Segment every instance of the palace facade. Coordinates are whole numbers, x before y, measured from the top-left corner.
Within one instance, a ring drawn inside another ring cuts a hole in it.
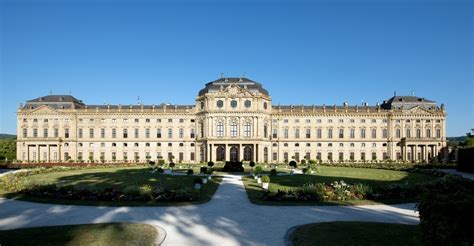
[[[387,160],[410,161],[428,161],[439,157],[442,149],[446,147],[446,116],[444,105],[438,106],[434,101],[412,96],[395,96],[374,106],[364,105],[351,106],[346,103],[339,105],[272,105],[271,97],[261,84],[246,78],[221,78],[206,84],[198,94],[193,105],[88,105],[70,95],[48,95],[31,100],[20,106],[17,113],[17,159],[24,162],[51,162],[82,161],[106,162],[141,161],[164,159],[168,161],[191,163],[214,161],[253,161],[265,163],[281,163],[292,160],[319,159],[325,162]]]

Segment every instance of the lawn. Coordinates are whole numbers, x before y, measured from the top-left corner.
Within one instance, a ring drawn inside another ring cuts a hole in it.
[[[147,168],[143,167],[122,168],[109,168],[87,169],[73,170],[40,174],[29,176],[30,182],[41,184],[55,184],[59,186],[66,186],[70,185],[77,186],[86,186],[98,188],[104,188],[113,187],[124,188],[131,185],[139,185],[148,184],[152,186],[159,186],[171,189],[177,189],[181,187],[194,188],[194,180],[198,177],[192,176],[177,176],[158,174],[157,172],[153,173]],[[147,206],[176,205],[197,204],[206,202],[210,200],[217,189],[222,178],[214,176],[211,181],[204,185],[199,194],[199,200],[191,202],[144,202],[126,201],[120,202],[98,201],[54,199],[48,198],[35,197],[11,193],[3,190],[3,195],[9,198],[38,202],[67,204],[90,205],[119,206]]]
[[[290,189],[298,187],[308,183],[329,183],[342,180],[349,184],[362,183],[370,185],[374,187],[382,185],[401,183],[407,183],[411,185],[432,181],[438,178],[429,175],[399,171],[379,169],[339,167],[334,167],[322,166],[319,173],[312,175],[297,175],[271,176],[270,189],[275,191],[279,189]],[[244,177],[243,179],[248,196],[251,202],[258,204],[273,205],[313,205],[322,203],[308,201],[264,201],[260,199],[264,193],[260,185],[256,183],[254,179],[250,177]],[[367,200],[352,200],[341,202],[327,202],[324,204],[369,204],[380,203],[380,201],[376,202]],[[382,203],[390,203],[413,202],[413,199],[404,199],[400,200],[384,201]]]
[[[123,223],[106,223],[104,224],[65,225],[61,226],[38,227],[0,231],[0,244],[3,245],[153,245],[158,234],[156,228],[150,225],[143,224]]]
[[[289,239],[295,246],[318,245],[324,246],[329,245],[378,245],[421,245],[421,238],[418,225],[412,225],[366,222],[328,222],[324,223],[319,223],[309,224],[297,227],[289,237]]]

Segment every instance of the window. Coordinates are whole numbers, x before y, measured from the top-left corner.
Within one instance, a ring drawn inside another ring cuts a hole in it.
[[[267,102],[264,102],[263,104],[263,108],[266,109],[267,109],[268,105],[267,107]]]
[[[406,138],[411,138],[411,130],[412,129],[408,128],[406,130]]]
[[[318,128],[320,129],[317,129],[317,137],[318,139],[322,138],[322,129]]]
[[[311,130],[312,129],[308,128],[306,130],[306,137],[307,139],[311,138]]]
[[[322,156],[321,153],[322,152],[317,152],[316,159],[320,161]]]
[[[35,137],[35,139],[38,135],[38,129],[34,128],[33,131],[33,137]]]
[[[273,128],[272,131],[272,136],[273,138],[277,138],[278,136],[278,132],[277,134],[278,130],[275,128]]]
[[[361,143],[361,147],[365,147],[367,145],[365,143]]]
[[[181,128],[179,130],[179,138],[184,138],[184,130],[185,129]]]
[[[237,137],[238,133],[237,124],[238,123],[232,122],[230,126],[230,133],[231,137]]]
[[[355,147],[355,144],[354,143],[350,143],[350,147]]]
[[[192,128],[190,130],[190,138],[195,138],[195,130],[196,129]]]
[[[112,143],[112,147],[116,147],[117,146],[116,143]]]
[[[327,160],[328,159],[330,161],[334,160],[333,159],[332,152],[328,152]]]
[[[377,147],[376,143],[372,143],[372,147],[375,148]]]
[[[421,129],[416,129],[416,138],[421,138]]]
[[[231,102],[231,106],[232,108],[236,108],[237,106],[237,101],[236,100],[232,100]]]
[[[311,147],[311,144],[310,143],[306,143],[306,147]]]
[[[136,123],[139,123],[139,119],[134,119],[135,124]]]
[[[103,128],[101,128],[101,138],[105,138],[105,129]]]
[[[272,156],[273,161],[277,161],[278,154],[276,153],[278,152],[274,152],[273,151]]]
[[[284,152],[284,161],[287,162],[288,162],[288,152]]]
[[[355,138],[355,129],[351,128],[353,129],[350,129],[350,138],[353,139]]]
[[[265,123],[264,128],[264,138],[267,138],[268,136],[268,127]]]
[[[25,127],[23,130],[23,138],[26,138],[27,136],[27,130]]]
[[[366,153],[365,152],[361,152],[361,160],[364,161],[366,160]]]
[[[105,123],[105,119],[101,119],[101,123]]]
[[[251,135],[251,124],[252,123],[248,122],[246,124],[245,122],[244,129],[244,136],[246,137],[250,137]]]
[[[371,122],[372,123],[376,123],[377,122],[376,119],[372,119]]]
[[[67,128],[64,129],[65,138],[69,138],[69,129]]]
[[[375,128],[373,128],[371,133],[371,137],[374,138],[378,137],[377,136],[376,132],[377,134],[377,132]]]
[[[190,152],[190,159],[191,161],[195,161],[195,153],[194,152]]]
[[[300,138],[300,130],[301,129],[297,128],[295,130],[295,138]]]
[[[184,123],[184,119],[179,119],[179,123]]]
[[[161,132],[161,128],[158,128],[157,131],[157,138],[161,138],[162,137]]]
[[[355,120],[354,119],[350,119],[350,123],[355,123]]]
[[[116,119],[112,119],[112,123],[116,123]]]
[[[83,130],[84,129],[80,128],[78,130],[78,138],[83,138]]]
[[[317,147],[321,147],[323,145],[321,143],[317,143]]]
[[[321,119],[317,119],[317,123],[322,123],[322,120]]]
[[[173,132],[172,128],[169,128],[168,131],[168,138],[170,138],[170,140],[173,136]]]
[[[45,128],[43,130],[43,137],[46,138],[48,137],[48,130],[49,129]]]
[[[147,123],[150,123],[150,119],[145,119],[146,124]]]
[[[244,105],[246,108],[250,108],[251,106],[251,101],[250,100],[246,100],[244,103]]]
[[[139,143],[134,143],[134,147],[139,147]]]
[[[344,138],[344,130],[345,129],[341,128],[339,130],[339,138]]]
[[[401,136],[401,131],[398,127],[396,130],[396,138],[400,138]]]
[[[334,145],[332,143],[328,143],[328,147],[332,147]]]
[[[332,119],[328,119],[327,121],[328,123],[332,123],[334,121]]]
[[[295,119],[294,122],[296,123],[300,123],[300,120],[299,119]]]
[[[353,161],[354,159],[354,154],[355,156],[354,152],[350,152],[350,160]]]
[[[284,138],[288,138],[289,136],[289,130],[290,129],[286,128],[284,130]]]
[[[441,129],[437,128],[436,131],[436,136],[437,138],[441,138]]]
[[[288,147],[288,143],[284,143],[284,147]]]
[[[306,122],[307,123],[311,123],[311,119],[306,119],[305,123]]]
[[[113,128],[112,131],[112,138],[116,138],[116,132],[117,132],[115,128]]]
[[[283,121],[284,123],[288,123],[289,122],[288,119],[284,119]]]
[[[377,160],[377,153],[376,152],[372,152],[372,160]]]
[[[44,123],[47,123],[48,121],[48,119],[44,119]]]
[[[333,130],[334,129],[330,128],[328,130],[328,138],[332,139],[333,137]]]
[[[344,120],[343,119],[339,119],[339,123],[344,123]]]
[[[222,108],[223,106],[223,101],[222,100],[218,100],[217,102],[217,106],[218,108]]]
[[[173,121],[173,119],[168,119],[168,123],[172,123]]]
[[[139,138],[139,130],[140,129],[136,128],[134,130],[134,138]]]
[[[123,129],[123,138],[128,138],[128,129]]]
[[[94,138],[94,130],[95,129],[91,128],[89,130],[89,138]]]
[[[147,128],[145,130],[145,138],[150,138],[150,130],[151,129]]]
[[[300,146],[299,143],[295,143],[295,147],[299,147]]]
[[[366,120],[365,119],[361,119],[361,123],[366,123]]]
[[[339,152],[339,159],[338,157],[339,162],[342,162],[344,159],[344,153],[343,152]]]
[[[344,144],[343,143],[339,143],[339,147],[344,147]]]
[[[128,153],[127,152],[123,152],[123,160],[125,160],[125,162],[128,158]]]
[[[55,138],[59,137],[59,129],[58,128],[54,128],[53,131],[54,136]]]
[[[180,148],[181,147],[184,147],[184,143],[179,143]]]
[[[150,143],[145,143],[145,147],[150,147]]]
[[[223,137],[224,135],[224,126],[223,122],[218,122],[217,125],[217,136],[219,137]]]
[[[101,143],[101,147],[105,147],[105,143]]]
[[[161,123],[162,122],[161,119],[156,119],[157,123]]]

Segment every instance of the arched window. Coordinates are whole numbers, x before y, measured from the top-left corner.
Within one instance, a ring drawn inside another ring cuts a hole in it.
[[[431,138],[431,129],[426,129],[426,138]]]
[[[245,122],[244,129],[244,136],[246,137],[250,137],[251,135],[251,124],[252,123],[248,122],[246,124]]]
[[[217,137],[223,137],[224,135],[224,126],[223,122],[218,122],[217,125]]]
[[[225,159],[225,148],[222,146],[218,146],[216,150],[216,161],[224,161]]]
[[[401,131],[398,127],[396,130],[396,138],[400,138],[401,136]]]
[[[421,129],[416,129],[416,138],[421,138]]]
[[[238,133],[238,129],[237,124],[238,123],[232,122],[230,126],[230,133],[231,137],[237,137]]]
[[[267,138],[268,136],[268,127],[266,123],[264,126],[264,138]]]
[[[406,138],[411,138],[411,130],[412,129],[408,128],[406,130]]]
[[[437,128],[436,131],[436,136],[437,138],[441,138],[441,129]]]

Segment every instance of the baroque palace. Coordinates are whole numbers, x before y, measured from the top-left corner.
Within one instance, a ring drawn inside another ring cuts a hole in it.
[[[213,161],[251,161],[270,163],[283,163],[291,160],[316,159],[328,162],[374,161],[389,160],[421,162],[439,158],[442,151],[446,146],[445,114],[444,105],[438,106],[434,101],[412,96],[395,96],[375,106],[364,104],[359,106],[339,105],[297,105],[272,105],[271,97],[261,84],[246,78],[221,78],[206,84],[199,92],[194,105],[88,105],[70,95],[50,95],[27,101],[25,106],[20,105],[17,114],[17,159],[24,162],[54,162],[77,161],[112,162],[160,160],[189,163]]]

